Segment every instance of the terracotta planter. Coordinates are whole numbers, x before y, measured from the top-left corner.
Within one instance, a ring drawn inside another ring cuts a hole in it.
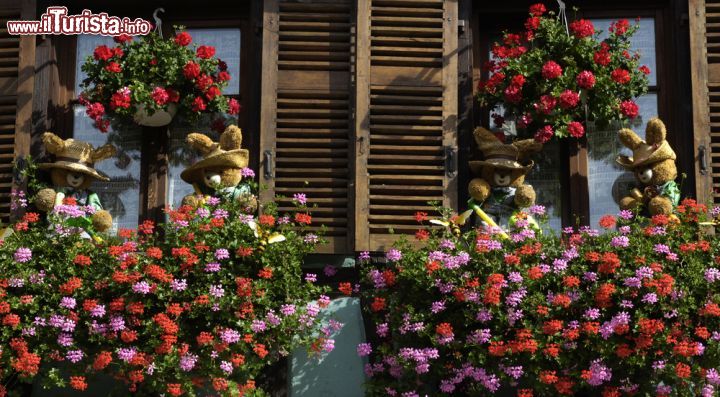
[[[150,115],[147,112],[144,105],[139,105],[133,118],[136,123],[143,126],[156,127],[164,126],[170,124],[177,111],[177,107],[173,102],[167,106],[167,110],[159,110]]]

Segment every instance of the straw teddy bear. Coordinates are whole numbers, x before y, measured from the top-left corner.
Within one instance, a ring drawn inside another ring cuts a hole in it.
[[[536,195],[532,186],[525,183],[525,177],[534,165],[533,161],[528,159],[529,155],[538,152],[542,149],[542,145],[531,139],[517,141],[510,144],[504,144],[491,132],[479,126],[474,132],[474,138],[485,158],[481,161],[470,161],[469,164],[474,174],[478,176],[469,182],[469,193],[475,203],[481,204],[483,210],[502,224],[512,217],[517,209],[529,207],[535,204]]]
[[[622,144],[633,151],[633,157],[619,156],[616,160],[619,165],[634,173],[637,180],[641,185],[641,189],[636,188],[631,191],[629,196],[620,199],[620,208],[624,210],[640,208],[647,211],[650,215],[664,214],[671,215],[680,198],[680,191],[675,180],[677,178],[676,155],[666,139],[667,132],[664,123],[658,118],[653,118],[648,123],[646,129],[646,140],[642,140],[632,129],[623,129],[619,131],[619,138]]]
[[[45,132],[42,137],[46,151],[55,156],[55,162],[39,164],[39,168],[49,170],[52,183],[55,187],[40,190],[35,199],[35,204],[40,211],[49,213],[58,205],[62,204],[69,198],[73,199],[78,206],[91,206],[95,211],[89,220],[94,231],[105,232],[112,226],[112,218],[109,212],[103,209],[98,195],[88,189],[93,181],[109,181],[108,177],[94,169],[95,163],[114,156],[117,150],[111,145],[105,145],[96,149],[90,143],[69,139],[65,140],[50,132]]]
[[[247,184],[241,183],[243,177],[242,170],[248,165],[249,151],[241,148],[242,142],[242,134],[241,129],[234,125],[229,125],[220,136],[219,142],[213,142],[211,138],[201,133],[192,133],[187,136],[186,142],[203,156],[201,160],[184,170],[181,174],[181,178],[186,182],[194,186],[196,194],[183,197],[183,205],[197,206],[202,203],[206,196],[217,196],[226,201],[237,201],[250,211],[254,211],[257,207],[257,201]]]

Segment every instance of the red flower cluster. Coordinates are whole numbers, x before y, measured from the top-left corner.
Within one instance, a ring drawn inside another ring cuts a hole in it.
[[[513,122],[520,137],[534,135],[539,142],[546,142],[554,136],[582,138],[586,132],[583,123],[590,114],[596,126],[603,126],[619,118],[633,118],[632,100],[647,91],[649,69],[638,65],[639,54],[631,53],[630,36],[638,29],[624,20],[614,22],[612,28],[613,34],[602,40],[591,21],[583,19],[572,21],[568,27],[572,34],[567,36],[565,27],[559,18],[546,16],[547,9],[541,3],[531,6],[524,32],[506,32],[501,40],[490,47],[494,58],[483,67],[489,72],[488,79],[478,82],[480,104],[491,110],[501,106],[505,113],[494,118],[496,126],[501,127],[508,121]],[[583,106],[579,106],[581,97]]]

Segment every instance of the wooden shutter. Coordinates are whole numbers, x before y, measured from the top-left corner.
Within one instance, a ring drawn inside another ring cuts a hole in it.
[[[432,214],[431,200],[449,207],[457,207],[456,158],[452,154],[456,153],[457,89],[457,0],[359,0],[357,14],[357,139],[355,143],[356,163],[356,250],[379,250],[387,248],[401,234],[414,234],[418,227],[414,215],[418,210]]]
[[[349,240],[349,165],[352,160],[348,148],[349,144],[351,108],[351,29],[352,3],[348,0],[319,0],[305,1],[269,0],[264,2],[263,69],[261,123],[261,181],[270,187],[261,198],[271,201],[276,194],[286,197],[276,200],[281,211],[292,209],[291,201],[293,193],[306,193],[309,205],[318,205],[312,212],[314,225],[326,225],[325,237],[331,242],[322,249],[331,252],[347,252]]]
[[[13,162],[15,158],[20,158],[29,154],[30,140],[32,128],[32,97],[34,86],[35,48],[35,36],[12,36],[7,33],[7,20],[22,20],[35,19],[35,1],[22,0],[0,0],[0,221],[6,224],[10,219],[10,193],[14,183],[13,176]]]

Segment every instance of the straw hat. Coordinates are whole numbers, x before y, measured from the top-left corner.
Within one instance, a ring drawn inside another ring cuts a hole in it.
[[[470,161],[469,166],[474,173],[480,175],[483,167],[491,167],[509,170],[521,170],[525,173],[529,172],[534,165],[533,161],[529,160],[523,165],[524,157],[533,152],[539,151],[535,146],[541,146],[532,140],[520,141],[509,144],[502,143],[492,132],[480,127],[474,131],[474,136],[480,150],[486,159],[478,161]]]
[[[242,168],[246,167],[248,163],[249,153],[247,149],[241,149],[242,139],[242,134],[241,129],[234,125],[229,125],[220,136],[219,142],[213,142],[208,136],[198,133],[192,133],[187,136],[186,141],[189,145],[198,151],[204,158],[186,169],[181,174],[181,178],[186,182],[191,184],[200,182],[203,177],[203,170],[209,168]]]
[[[676,160],[676,154],[670,146],[666,139],[658,143],[650,145],[644,141],[633,150],[633,156],[630,157],[622,155],[617,157],[616,162],[621,166],[628,170],[670,159],[671,160]]]
[[[48,153],[55,155],[55,161],[52,163],[42,163],[37,166],[41,169],[62,169],[83,174],[98,180],[109,181],[110,178],[94,169],[94,163],[115,156],[116,150],[114,146],[108,144],[96,149],[89,143],[70,139],[64,140],[51,132],[47,132],[42,135],[42,140]]]

